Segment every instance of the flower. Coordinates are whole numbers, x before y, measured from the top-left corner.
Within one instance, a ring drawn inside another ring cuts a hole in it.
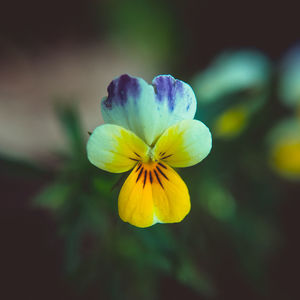
[[[281,176],[289,180],[300,180],[300,120],[294,117],[292,117],[282,121],[275,126],[271,131],[268,137],[267,141],[269,145],[269,162],[273,170]]]
[[[123,185],[119,194],[118,207],[120,218],[124,221],[138,227],[147,227],[157,223],[171,223],[180,222],[190,211],[190,199],[188,190],[184,182],[172,167],[187,167],[197,164],[207,156],[211,148],[211,135],[209,130],[201,121],[193,120],[196,110],[196,99],[192,88],[187,84],[168,75],[161,75],[154,78],[151,86],[142,79],[122,74],[108,85],[108,96],[102,100],[101,107],[103,118],[106,124],[97,127],[91,135],[87,144],[87,152],[89,161],[94,165],[103,170],[115,173],[121,173],[133,169]]]

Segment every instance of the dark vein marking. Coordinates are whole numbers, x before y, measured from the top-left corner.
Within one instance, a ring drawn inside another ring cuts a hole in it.
[[[168,181],[169,179],[168,178],[158,166],[156,166],[156,167],[160,174],[162,174]]]
[[[161,157],[162,156],[166,154],[166,152],[160,152]]]
[[[134,153],[135,155],[139,157],[142,157],[140,155],[135,152]]]
[[[169,154],[171,155],[168,155],[164,157],[161,158],[164,159],[165,159],[173,155],[174,154]]]
[[[166,169],[168,168],[166,166],[159,162],[158,164],[162,167]]]
[[[157,173],[155,169],[154,172],[159,183],[163,189],[164,189],[164,188],[160,180],[158,173]]]
[[[136,180],[137,183],[138,181],[139,180],[144,169],[143,166],[140,171]]]
[[[151,185],[153,182],[152,173],[153,172],[149,171],[149,176]]]
[[[142,164],[139,164],[138,169],[137,167],[136,171],[137,173],[140,168],[141,168]]]
[[[134,161],[140,161],[138,160],[130,157],[128,158]]]
[[[147,177],[147,170],[145,170],[144,180],[143,187],[144,188],[146,183]]]

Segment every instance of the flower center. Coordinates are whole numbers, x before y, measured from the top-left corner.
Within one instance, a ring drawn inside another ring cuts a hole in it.
[[[136,183],[142,182],[141,183],[143,184],[143,188],[145,188],[146,184],[149,183],[150,185],[155,184],[159,184],[164,190],[164,182],[165,180],[169,181],[168,174],[167,176],[168,169],[167,165],[164,164],[160,162],[155,162],[143,163],[139,162],[135,168],[136,179]]]
[[[154,152],[153,148],[149,148],[149,149],[145,158],[141,159],[140,161],[144,163],[151,163],[156,162],[163,161],[172,156],[174,154],[170,154],[165,152],[161,152],[158,154]],[[165,162],[167,162],[166,160]]]
[[[149,148],[149,149],[144,162],[146,163],[153,162],[157,161],[157,160],[154,154],[153,148]]]

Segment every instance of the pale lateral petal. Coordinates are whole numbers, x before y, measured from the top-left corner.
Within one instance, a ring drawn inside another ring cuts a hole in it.
[[[105,124],[96,128],[90,137],[87,144],[87,153],[89,161],[94,165],[101,169],[114,173],[120,173],[125,172],[134,167],[138,160],[146,157],[149,147],[138,137],[132,132],[117,125],[109,124]]]
[[[153,150],[153,154],[156,160],[160,160],[164,161],[169,165],[175,167],[188,167],[196,164],[203,160],[209,153],[212,145],[212,140],[210,131],[203,123],[197,120],[184,120],[168,128],[162,135],[157,142]]]
[[[108,90],[108,96],[102,100],[101,108],[104,122],[119,125],[134,132],[149,145],[153,145],[159,136],[170,126],[182,120],[193,119],[196,109],[196,99],[192,88],[187,84],[168,75],[164,75],[158,76],[153,79],[152,85],[150,85],[140,78],[127,75],[122,75],[110,83]]]

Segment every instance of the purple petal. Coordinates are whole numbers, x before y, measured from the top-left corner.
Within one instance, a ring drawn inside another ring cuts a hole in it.
[[[162,75],[154,78],[153,83],[152,83],[154,87],[156,95],[156,98],[159,102],[168,101],[168,106],[171,112],[172,111],[173,111],[176,104],[175,101],[178,96],[182,96],[183,94],[183,85],[182,81],[174,79],[171,75]]]
[[[109,85],[107,89],[108,93],[108,97],[107,98],[103,103],[106,108],[110,109],[115,105],[119,105],[124,106],[128,100],[129,97],[138,98],[140,93],[140,87],[137,79],[126,74],[124,74],[112,81]]]

